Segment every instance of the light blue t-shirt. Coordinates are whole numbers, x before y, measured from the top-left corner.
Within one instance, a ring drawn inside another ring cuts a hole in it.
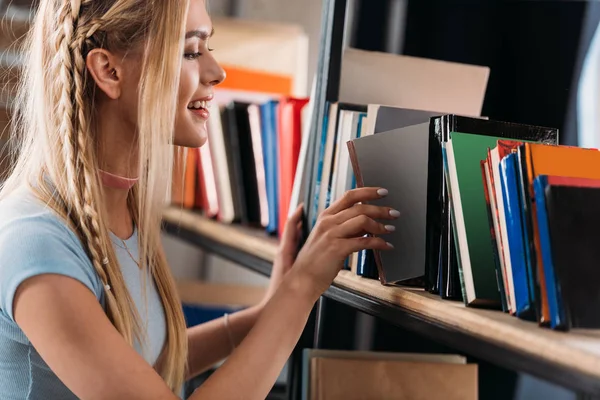
[[[53,211],[33,195],[29,189],[21,188],[0,202],[0,400],[68,400],[77,398],[58,378],[45,363],[14,320],[13,315],[13,298],[18,285],[30,277],[48,273],[65,275],[74,278],[90,289],[104,308],[104,287],[97,274],[79,239]],[[159,356],[166,338],[164,310],[153,281],[149,276],[146,280],[147,308],[142,295],[143,273],[133,259],[139,259],[137,231],[124,243],[113,234],[112,240],[126,284],[137,307],[148,340],[145,355],[137,342],[135,348],[151,366]]]

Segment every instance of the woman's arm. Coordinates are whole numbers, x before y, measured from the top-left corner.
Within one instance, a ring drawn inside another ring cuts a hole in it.
[[[303,207],[299,206],[287,221],[281,240],[277,255],[274,261],[269,286],[264,298],[261,303],[245,310],[234,313],[229,316],[229,333],[226,328],[224,318],[220,318],[188,329],[187,333],[189,353],[188,358],[188,379],[198,375],[228,356],[232,350],[232,344],[229,338],[230,333],[236,347],[241,343],[256,322],[265,305],[278,289],[284,278],[290,270],[295,260],[301,229],[301,220]]]
[[[115,399],[146,400],[178,400],[158,374],[123,338],[112,325],[94,294],[82,283],[72,278],[54,274],[44,274],[25,280],[19,287],[15,295],[13,308],[15,320],[43,359],[63,383],[79,398],[89,400]]]
[[[345,197],[323,212],[301,251],[293,267],[261,313],[257,322],[241,344],[221,367],[191,396],[189,400],[200,400],[206,398],[233,399],[264,399],[276,380],[301,334],[313,305],[318,298],[329,286],[341,268],[346,257],[353,252],[363,249],[387,250],[391,247],[383,239],[375,237],[364,237],[365,233],[382,234],[388,232],[386,227],[373,219],[393,219],[389,208],[378,207],[355,203],[362,203],[382,197],[388,192],[370,188],[364,188],[348,192]]]
[[[197,376],[228,356],[233,350],[225,324],[224,317],[216,319],[187,329],[188,345],[189,350],[188,361],[188,379]],[[238,346],[252,328],[260,315],[261,305],[257,305],[229,315],[229,327],[235,346]]]
[[[357,189],[325,211],[301,251],[293,267],[265,307],[251,331],[224,364],[192,395],[191,400],[217,399],[264,399],[273,385],[299,337],[315,300],[331,283],[342,266],[346,256],[361,249],[388,249],[382,238],[362,238],[363,233],[380,234],[387,232],[383,225],[375,222],[374,218],[390,218],[389,209],[364,205],[352,205],[381,197],[371,189]],[[72,278],[55,274],[43,274],[26,280],[18,287],[13,303],[15,320],[49,367],[76,396],[83,399],[178,400],[153,368],[123,339],[110,322],[94,294],[82,283]]]
[[[207,398],[232,399],[264,399],[267,395],[275,382],[302,332],[312,307],[318,296],[317,292],[311,286],[310,281],[300,274],[296,276],[291,272],[266,306],[255,325],[245,339],[222,366],[191,396],[189,400],[199,400]]]

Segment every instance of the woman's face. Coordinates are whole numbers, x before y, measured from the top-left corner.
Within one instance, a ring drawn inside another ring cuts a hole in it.
[[[225,80],[225,73],[211,54],[209,44],[209,39],[212,34],[212,23],[205,6],[205,0],[190,0],[190,7],[186,24],[186,34],[183,61],[178,96],[178,103],[176,113],[174,145],[189,147],[201,147],[207,140],[207,123],[209,115],[209,103],[212,99],[214,86]]]

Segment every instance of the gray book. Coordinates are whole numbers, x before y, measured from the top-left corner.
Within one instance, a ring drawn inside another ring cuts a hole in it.
[[[374,251],[381,283],[386,284],[396,284],[423,277],[425,272],[428,159],[429,144],[429,122],[359,138],[348,142],[351,161],[358,187],[384,187],[390,192],[386,198],[374,201],[370,204],[391,207],[403,213],[396,223],[396,232],[384,235],[384,239],[394,245],[394,250]]]
[[[376,113],[375,124],[373,133],[379,133],[423,123],[425,122],[429,122],[431,117],[442,115],[444,113],[429,111],[425,111],[410,109],[385,106],[378,106]]]

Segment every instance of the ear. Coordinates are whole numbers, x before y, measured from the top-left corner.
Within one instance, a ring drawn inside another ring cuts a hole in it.
[[[87,54],[86,65],[97,86],[110,98],[114,100],[119,98],[121,96],[122,76],[123,71],[120,61],[111,53],[104,49],[94,49]]]

